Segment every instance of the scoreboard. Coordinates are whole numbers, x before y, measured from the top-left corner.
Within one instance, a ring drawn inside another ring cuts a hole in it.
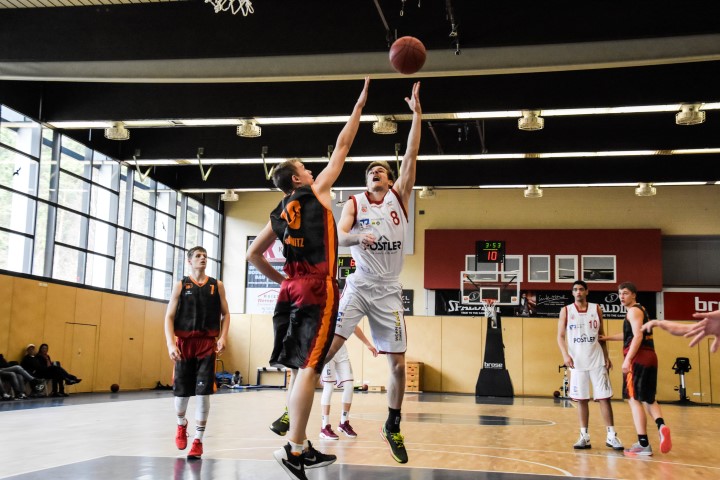
[[[488,241],[482,240],[476,242],[476,263],[493,263],[502,264],[505,260],[505,241]]]

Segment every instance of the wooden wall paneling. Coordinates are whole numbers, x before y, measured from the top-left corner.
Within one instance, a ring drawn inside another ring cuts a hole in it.
[[[0,275],[0,352],[9,360],[14,359],[14,351],[12,357],[8,356],[10,349],[10,330],[12,314],[13,292],[14,279],[10,276],[4,275]]]
[[[657,328],[653,334],[656,352],[658,359],[657,398],[661,401],[674,401],[679,400],[679,393],[674,389],[680,385],[680,378],[672,368],[677,357],[687,357],[692,367],[691,371],[685,374],[685,379],[687,395],[691,400],[698,401],[700,397],[693,396],[694,392],[701,393],[701,372],[708,366],[702,364],[699,348],[688,348],[689,339],[673,336]]]
[[[120,388],[127,389],[141,389],[141,377],[145,311],[146,302],[142,300],[125,296],[125,307],[124,311],[122,336],[119,341],[122,345],[122,355],[120,377]]]
[[[609,373],[612,390],[614,399],[622,399],[622,364],[624,360],[623,353],[623,341],[607,341],[608,354],[613,366]],[[623,320],[612,319],[612,320],[604,319],[604,328],[606,335],[611,336],[619,333],[622,334],[622,330]]]
[[[524,360],[523,364],[524,376],[524,394],[536,396],[551,396],[558,388],[562,381],[558,382],[558,367],[562,362],[562,357],[557,342],[557,318],[522,318],[524,339],[523,346]]]
[[[510,317],[502,317],[503,337],[506,367],[509,372],[515,395],[523,395],[525,391],[524,381],[525,377],[524,365],[525,355],[523,348],[525,337],[525,333],[523,329],[523,319]],[[483,316],[483,332],[486,332],[487,324],[487,319]]]
[[[25,353],[26,344],[33,343],[38,347],[44,337],[46,300],[48,289],[48,283],[35,280],[14,277],[9,345],[9,349],[6,356],[6,360],[21,360]]]
[[[164,319],[167,308],[167,304],[162,304],[161,322],[162,324],[161,347],[159,379],[162,385],[168,385],[172,386],[174,370],[174,362],[169,357],[164,331]]]
[[[433,392],[441,391],[442,387],[443,351],[443,340],[444,336],[443,323],[443,317],[425,317],[414,316],[405,318],[406,322],[408,349],[406,355],[406,362],[419,362],[423,363],[421,384],[424,391]]]
[[[81,329],[79,334],[83,341],[78,345],[78,338],[76,338],[74,329],[70,353],[73,361],[70,372],[83,379],[82,383],[72,387],[73,391],[89,392],[94,390],[94,381],[98,361],[97,352],[99,341],[99,335],[102,312],[102,292],[77,287],[76,292],[75,314],[74,323],[83,326],[94,326],[91,330]],[[95,336],[91,344],[89,338],[85,338],[88,332],[93,332]],[[88,358],[92,358],[92,363],[88,364]],[[75,363],[79,363],[77,369]],[[92,351],[87,350],[92,347]]]
[[[256,375],[256,370],[251,374],[249,369],[251,342],[252,340],[251,333],[251,315],[247,314],[240,314],[230,313],[230,325],[228,335],[228,341],[226,346],[226,350],[220,357],[226,369],[231,372],[240,371],[243,378],[243,383],[249,384],[254,382]],[[260,328],[267,329],[267,323]],[[268,320],[272,326],[272,318]]]
[[[47,288],[46,307],[44,323],[45,323],[43,337],[36,343],[39,350],[41,343],[48,343],[49,353],[53,361],[59,361],[66,368],[72,356],[72,338],[67,336],[66,326],[75,322],[75,316],[76,300],[78,288],[59,284],[49,283]]]
[[[164,317],[167,305],[163,303],[147,300],[145,303],[144,328],[143,327],[142,351],[141,388],[147,389],[154,388],[161,379],[161,364],[165,361],[170,362],[167,351],[164,330]]]
[[[273,349],[274,333],[272,315],[260,314],[252,314],[250,327],[252,333],[249,353],[249,362],[248,383],[252,385],[256,383],[257,368],[269,366],[269,359]]]
[[[474,393],[479,373],[482,367],[484,351],[484,338],[482,317],[464,317],[446,316],[442,318],[442,330],[440,338],[442,354],[441,365],[437,372],[441,374],[441,384],[436,391],[464,393]]]
[[[76,288],[76,301],[74,322],[79,324],[90,325],[100,325],[102,312],[102,292],[80,288]]]
[[[93,379],[97,361],[97,333],[98,327],[95,325],[90,325],[74,323],[65,323],[66,328],[65,338],[70,340],[70,344],[66,349],[66,358],[62,365],[70,374],[74,375],[83,380],[80,384],[66,386],[66,393],[89,392],[93,391],[94,387]]]
[[[125,297],[109,293],[102,293],[100,321],[100,327],[98,335],[97,366],[95,373],[95,390],[104,391],[107,385],[120,384],[120,368],[122,360],[123,336],[123,327],[125,304]]]

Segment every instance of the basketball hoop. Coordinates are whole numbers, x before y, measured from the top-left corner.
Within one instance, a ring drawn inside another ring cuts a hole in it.
[[[237,14],[238,12],[242,12],[243,16],[254,13],[254,9],[250,0],[205,0],[205,3],[213,4],[215,13],[224,12],[230,10],[233,15]]]
[[[485,315],[491,323],[491,328],[497,328],[497,314],[495,304],[497,300],[490,298],[480,299],[485,311]]]

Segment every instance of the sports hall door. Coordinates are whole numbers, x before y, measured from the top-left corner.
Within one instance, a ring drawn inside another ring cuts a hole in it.
[[[97,326],[93,325],[74,323],[65,323],[65,344],[66,359],[62,366],[70,373],[84,380],[76,385],[68,387],[68,392],[89,392],[93,391],[94,370],[96,361],[96,353]]]

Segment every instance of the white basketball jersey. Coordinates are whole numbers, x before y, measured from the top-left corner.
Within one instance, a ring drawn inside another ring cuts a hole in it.
[[[351,253],[356,265],[356,271],[364,276],[377,277],[385,281],[397,281],[402,270],[404,259],[403,247],[405,240],[405,233],[408,222],[405,207],[397,193],[391,188],[380,203],[371,203],[366,193],[357,194],[351,197],[356,209],[354,224],[350,234],[371,233],[376,237],[376,243],[364,250],[360,245],[350,246]]]
[[[588,303],[586,311],[579,311],[574,303],[566,306],[566,336],[568,347],[568,351],[574,362],[574,368],[577,370],[589,370],[603,366],[605,362],[603,352],[598,341],[600,322],[600,318],[597,304],[592,303]]]

